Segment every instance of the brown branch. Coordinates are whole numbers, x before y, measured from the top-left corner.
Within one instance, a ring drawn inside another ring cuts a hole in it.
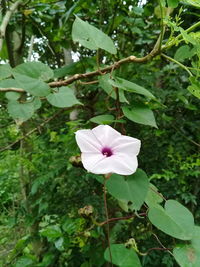
[[[22,93],[26,91],[20,88],[0,88],[0,92],[17,92]]]
[[[173,257],[173,255],[169,249],[165,247],[159,239],[157,235],[153,233],[151,234],[155,237],[157,241],[161,246],[164,250],[167,250]]]
[[[122,65],[126,63],[144,63],[150,60],[154,57],[160,53],[158,49],[158,41],[155,46],[151,52],[144,57],[138,58],[134,56],[133,55],[126,58],[120,60],[111,65],[101,69],[94,71],[86,73],[78,74],[76,74],[72,76],[65,80],[58,81],[54,81],[47,84],[52,88],[59,87],[68,85],[78,80],[89,78],[100,75],[108,73],[114,70],[119,68]],[[0,88],[0,92],[12,91],[16,91],[16,88]],[[26,92],[22,88],[20,92]]]
[[[107,224],[111,222],[122,220],[127,220],[135,217],[137,215],[133,214],[135,215],[125,216],[126,217],[111,218],[106,221],[99,223],[97,224],[100,226],[104,226],[102,225]],[[145,216],[148,214],[144,213],[140,213],[139,216]]]
[[[3,41],[5,37],[6,29],[12,15],[18,7],[23,1],[21,0],[19,0],[17,1],[11,5],[9,9],[6,13],[1,24],[0,29],[0,51],[2,50],[3,42]]]
[[[49,86],[53,88],[55,87],[59,87],[71,84],[72,83],[75,81],[82,79],[90,78],[96,76],[108,73],[113,70],[119,68],[122,64],[134,62],[135,63],[144,63],[148,61],[154,57],[158,54],[158,51],[156,50],[151,50],[153,51],[144,57],[138,58],[134,56],[130,56],[126,58],[122,59],[107,67],[103,68],[99,70],[94,71],[82,74],[76,74],[67,79],[62,81],[57,81],[51,82],[50,81]]]
[[[45,126],[45,125],[56,117],[62,112],[64,112],[62,111],[67,109],[65,108],[66,109],[62,109],[55,113],[54,115],[47,119],[39,125],[25,134],[23,137],[18,139],[14,142],[0,149],[0,152],[2,152],[9,149],[16,144],[32,134],[33,133],[37,131],[37,130],[39,131],[41,127]]]

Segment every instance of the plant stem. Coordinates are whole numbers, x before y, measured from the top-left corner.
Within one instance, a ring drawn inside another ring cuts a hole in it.
[[[111,265],[113,267],[112,258],[112,256],[110,244],[110,236],[109,221],[109,217],[107,203],[106,188],[106,180],[108,179],[104,178],[103,192],[104,194],[104,206],[106,217],[106,221],[108,222],[107,225],[107,237],[108,245],[109,253],[110,257]]]
[[[187,67],[178,61],[162,53],[161,52],[161,56],[167,59],[172,62],[173,62],[181,67],[186,70],[191,77],[193,76],[193,75],[188,68],[189,67]]]

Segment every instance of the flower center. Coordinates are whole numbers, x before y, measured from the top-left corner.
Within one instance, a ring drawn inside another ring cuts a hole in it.
[[[110,148],[106,147],[105,146],[102,150],[102,154],[106,156],[107,157],[109,157],[113,155],[112,150]]]

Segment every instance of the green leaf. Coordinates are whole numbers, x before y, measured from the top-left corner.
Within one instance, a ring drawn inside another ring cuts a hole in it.
[[[147,108],[149,107],[141,103],[133,103],[133,106],[130,108],[126,106],[124,107],[122,107],[123,112],[125,116],[126,117],[130,120],[134,122],[146,125],[149,125],[157,128],[157,127],[154,115],[151,109]]]
[[[124,79],[117,77],[115,77],[115,80],[109,79],[109,82],[112,86],[120,88],[126,91],[143,95],[147,97],[155,99],[155,96],[152,94],[146,89],[141,86],[138,85],[134,83]]]
[[[41,230],[40,229],[40,234],[45,237],[50,238],[52,241],[52,239],[56,239],[62,236],[62,232],[59,226],[57,225],[53,225],[49,226]]]
[[[114,264],[120,267],[141,267],[141,265],[138,257],[136,253],[133,249],[130,249],[126,248],[124,244],[112,244],[110,248],[111,250],[112,260],[113,264]],[[105,251],[104,256],[105,260],[109,262],[111,262],[109,251],[109,249],[108,247]]]
[[[23,256],[19,258],[15,264],[14,267],[23,267],[21,266],[26,267],[30,267],[32,266],[34,262],[31,258],[24,256]]]
[[[164,199],[160,196],[162,196],[158,191],[158,190],[154,185],[150,183],[147,195],[145,199],[146,204],[150,207],[158,206],[157,205],[157,204],[162,202],[163,200]]]
[[[34,107],[32,102],[28,103],[20,103],[17,101],[16,101],[13,100],[8,102],[8,111],[11,116],[13,119],[17,119],[23,121],[25,121],[32,117],[32,116],[34,113]]]
[[[143,204],[147,194],[149,185],[148,178],[145,172],[140,169],[136,169],[138,170],[132,175],[128,176],[126,180],[122,176],[115,174],[113,174],[107,182],[106,185],[107,188],[109,193],[114,197],[119,200],[128,204],[130,204],[131,202],[130,209],[133,210],[139,210],[142,205]]]
[[[179,2],[179,0],[167,0],[168,6],[168,7],[175,8],[178,6]]]
[[[178,246],[174,248],[173,253],[174,257],[178,263],[181,267],[199,267],[200,265],[200,256],[199,252],[197,252],[193,246],[189,245],[181,245],[183,246]]]
[[[194,229],[193,236],[191,241],[192,245],[198,252],[200,255],[200,226],[195,226]]]
[[[193,216],[190,211],[178,202],[174,200],[168,200],[165,204],[165,209],[158,205],[154,207],[150,207],[148,215],[149,219],[150,220],[152,224],[165,233],[176,238],[183,240],[191,240],[193,235],[194,225],[194,220]]]
[[[190,43],[194,45],[198,45],[198,41],[195,40],[192,36],[192,35],[187,33],[183,28],[179,27],[179,28],[184,40],[185,40],[186,43]]]
[[[6,94],[5,95],[8,100],[16,100],[20,98],[20,93],[14,92],[6,92]]]
[[[74,93],[71,88],[64,86],[59,88],[58,92],[53,93],[48,95],[47,98],[48,101],[51,105],[62,108],[66,107],[70,107],[77,104],[80,105],[82,104],[77,100],[77,99],[74,94]]]
[[[182,0],[182,2],[183,2],[196,7],[200,7],[200,3],[199,0]]]
[[[98,29],[91,25],[89,23],[82,20],[78,17],[76,17],[72,27],[72,38],[74,42],[78,42],[85,47],[92,50],[96,50],[100,48],[112,54],[116,54],[117,51],[113,42],[110,37]]]
[[[63,237],[61,237],[54,242],[55,246],[59,251],[63,251],[64,247],[63,245],[64,241]]]
[[[43,81],[47,81],[53,78],[54,76],[54,72],[46,65],[41,62],[25,62],[27,63],[23,63],[14,68],[13,71],[14,75],[16,73],[33,78],[42,80]]]
[[[175,59],[176,60],[181,62],[188,58],[192,57],[195,53],[195,51],[190,49],[191,48],[187,45],[182,45],[184,46],[179,47],[176,52],[174,57]]]
[[[0,80],[3,79],[10,77],[12,74],[12,69],[9,64],[2,64],[4,65],[0,65]]]
[[[90,121],[98,124],[111,124],[114,120],[115,122],[115,119],[113,115],[98,115],[100,116],[96,116],[90,119]]]
[[[40,96],[41,97],[46,96],[50,93],[50,89],[48,85],[44,82],[38,79],[33,78],[23,75],[16,73],[14,74],[13,74],[15,78],[15,82],[16,82],[18,88],[22,88],[23,89],[32,95],[36,96]]]
[[[105,74],[107,75],[103,75],[99,77],[99,84],[102,89],[112,98],[116,100],[116,94],[114,89],[110,82],[110,74]],[[124,90],[119,89],[119,98],[120,102],[125,103],[129,103],[124,94]]]
[[[187,87],[187,90],[196,97],[200,99],[200,82],[196,80],[195,81],[195,77],[191,77],[190,80],[192,84],[191,85]]]
[[[0,88],[20,88],[18,84],[17,84],[15,79],[8,78],[10,79],[1,80],[0,83]]]

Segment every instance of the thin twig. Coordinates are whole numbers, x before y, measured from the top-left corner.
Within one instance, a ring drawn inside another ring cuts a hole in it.
[[[47,119],[39,125],[30,131],[25,134],[24,135],[23,137],[18,139],[14,142],[0,149],[0,152],[2,152],[9,149],[16,144],[32,134],[33,133],[35,132],[45,125],[56,117],[62,112],[63,112],[63,109],[60,110],[52,116],[51,117]]]
[[[111,222],[122,220],[126,220],[131,219],[135,217],[136,217],[135,213],[134,215],[131,215],[123,217],[111,218],[103,222],[97,224],[100,226],[104,226],[102,225],[109,224]],[[141,213],[137,215],[141,216],[145,216],[148,214],[144,213]]]
[[[156,234],[152,233],[152,234],[156,239],[157,241],[164,250],[166,250],[173,256],[172,252],[170,251],[168,251],[170,250],[166,248],[159,239]]]
[[[104,178],[103,193],[104,191],[104,206],[106,217],[106,221],[109,222],[109,217],[107,204],[106,189],[106,182],[107,178]],[[111,265],[113,267],[112,258],[112,256],[110,244],[110,234],[109,223],[107,223],[107,237],[108,245],[109,253],[110,257]]]
[[[122,65],[126,63],[132,63],[130,62],[139,63],[144,63],[150,60],[154,57],[159,54],[159,51],[157,45],[155,45],[155,46],[151,52],[145,56],[140,58],[138,58],[134,56],[133,55],[126,58],[122,59],[107,67],[103,68],[102,69],[86,73],[78,74],[76,74],[72,76],[65,80],[58,81],[54,81],[47,84],[52,88],[64,86],[71,84],[76,81],[79,80],[89,78],[100,75],[108,73],[118,68]],[[16,91],[16,88],[0,88],[0,92],[12,91]],[[25,92],[25,90],[21,89],[20,92]]]
[[[186,70],[191,77],[193,76],[193,75],[187,67],[178,61],[162,53],[161,52],[161,56],[172,62],[173,62],[178,65],[182,68]]]

